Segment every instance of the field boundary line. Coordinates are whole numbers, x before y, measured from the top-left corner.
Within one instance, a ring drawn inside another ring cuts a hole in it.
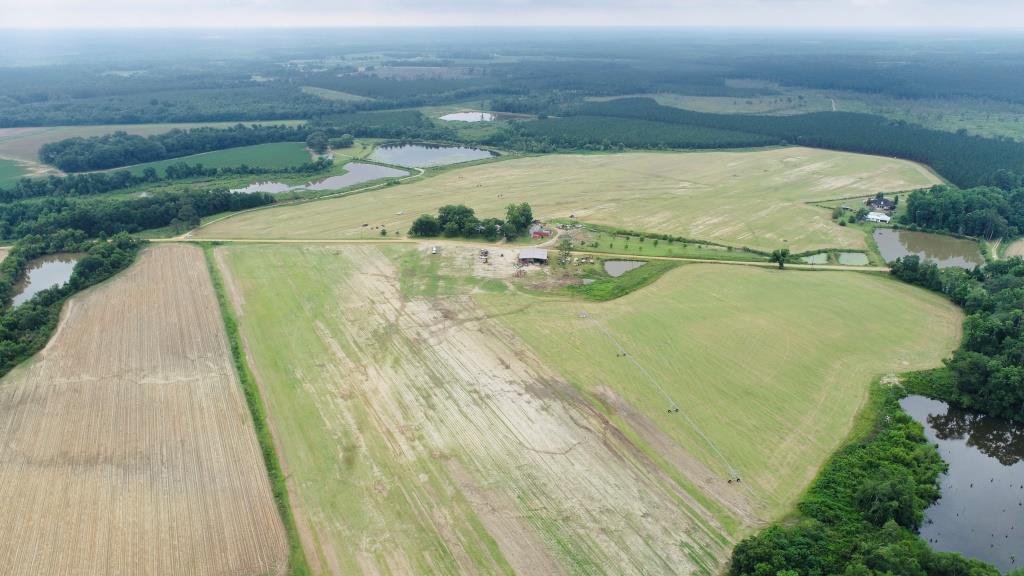
[[[305,553],[302,547],[290,502],[286,481],[266,415],[266,411],[258,385],[246,360],[237,321],[231,307],[223,280],[209,244],[201,245],[220,310],[222,322],[231,352],[233,363],[248,406],[271,486],[272,493],[288,538],[288,576],[306,576],[311,573]]]

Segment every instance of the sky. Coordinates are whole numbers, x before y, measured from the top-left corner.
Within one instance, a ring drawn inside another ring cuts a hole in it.
[[[690,27],[817,28],[919,28],[928,29],[1007,28],[1024,29],[1024,0],[315,0],[0,0],[0,28],[152,28],[195,27],[216,28],[241,27],[452,26],[651,26]]]

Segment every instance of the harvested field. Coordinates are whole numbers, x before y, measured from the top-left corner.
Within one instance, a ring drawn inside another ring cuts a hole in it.
[[[1024,257],[1024,239],[1018,239],[1009,244],[1005,249],[1005,257],[1009,258],[1017,256],[1020,257]]]
[[[404,232],[419,214],[433,213],[444,204],[463,203],[475,209],[479,217],[503,217],[507,203],[528,201],[539,219],[575,216],[585,222],[768,250],[786,246],[795,252],[820,248],[867,248],[861,231],[836,225],[827,211],[808,205],[807,201],[913,189],[939,182],[938,178],[920,165],[900,160],[806,148],[786,148],[760,151],[554,155],[517,159],[452,170],[428,179],[358,195],[237,215],[198,231],[195,236],[209,238],[255,238],[324,239],[359,238],[366,224]]]
[[[246,404],[233,367],[214,292],[199,248],[171,245],[147,249],[134,266],[113,279],[69,300],[57,332],[44,350],[0,380],[0,512],[0,573],[7,575],[257,575],[285,573],[288,547]]]
[[[439,287],[436,269],[414,266],[415,250],[380,246],[280,245],[239,245],[218,249],[217,256],[238,309],[240,325],[281,452],[303,544],[317,574],[521,573],[526,574],[716,574],[738,535],[755,521],[744,491],[717,476],[680,446],[668,446],[674,465],[663,467],[659,458],[641,449],[615,414],[595,405],[546,365],[519,338],[488,317],[464,291],[465,280]],[[429,261],[471,269],[467,259],[440,255]]]

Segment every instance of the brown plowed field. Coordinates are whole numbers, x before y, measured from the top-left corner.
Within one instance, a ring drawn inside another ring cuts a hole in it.
[[[0,381],[0,555],[0,575],[239,575],[284,573],[287,555],[285,534],[272,497],[262,457],[232,363],[215,295],[200,249],[184,246],[161,246],[144,251],[137,264],[113,280],[72,299],[65,308],[58,331],[45,350]]]

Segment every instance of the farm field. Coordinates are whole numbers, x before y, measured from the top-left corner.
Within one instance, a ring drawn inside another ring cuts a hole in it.
[[[270,169],[278,169],[301,165],[312,160],[311,155],[303,142],[278,142],[232,148],[165,160],[135,165],[126,168],[133,173],[140,174],[147,168],[152,167],[161,175],[169,165],[181,163],[195,164],[199,163],[208,168],[237,167],[244,164],[249,166]]]
[[[141,124],[41,127],[11,128],[0,128],[0,157],[20,160],[48,168],[44,165],[39,164],[38,153],[42,145],[68,138],[96,136],[119,131],[146,136],[166,132],[176,128],[183,129],[202,127],[213,127],[222,128],[236,125],[238,122],[201,122],[197,123]],[[262,122],[244,122],[248,124],[298,125],[304,121],[298,120],[277,120]],[[55,168],[49,167],[50,172],[59,173]]]
[[[589,223],[668,234],[766,250],[787,246],[794,252],[816,248],[866,248],[863,233],[834,225],[828,212],[803,202],[883,191],[898,191],[926,186],[939,180],[922,166],[900,160],[804,148],[787,148],[749,152],[641,153],[542,156],[511,160],[450,171],[426,180],[348,197],[239,215],[198,230],[195,236],[209,238],[341,239],[359,237],[365,224],[404,231],[419,214],[433,213],[444,204],[463,203],[475,209],[479,217],[502,216],[509,202],[530,202],[535,216],[542,219],[575,217]]]
[[[420,248],[362,245],[251,244],[222,247],[216,251],[277,439],[304,545],[316,573],[452,573],[457,572],[718,574],[734,543],[766,521],[781,518],[847,432],[874,376],[937,364],[959,341],[961,313],[942,298],[882,277],[854,273],[784,272],[719,265],[686,265],[637,293],[605,304],[525,293],[499,280],[474,277],[473,250],[448,246],[435,258]],[[665,401],[630,361],[618,355],[609,333],[662,384],[725,457],[719,456],[680,414],[666,414]],[[744,480],[729,484],[727,460]]]
[[[787,512],[822,463],[842,442],[867,395],[869,382],[879,375],[937,366],[959,343],[962,314],[943,298],[881,276],[844,272],[803,272],[711,264],[692,264],[679,267],[649,287],[608,303],[568,303],[515,293],[477,295],[484,310],[516,333],[549,365],[579,389],[625,421],[639,412],[664,436],[650,439],[652,452],[661,441],[685,448],[720,475],[733,466],[758,505],[758,518],[775,520]],[[667,413],[666,399],[644,373],[664,388],[686,417]],[[633,360],[617,357],[617,341]],[[710,440],[711,445],[686,421],[689,417]],[[636,434],[642,435],[646,427],[636,426]],[[579,318],[582,311],[593,319]]]
[[[21,178],[29,174],[23,168],[21,164],[12,160],[0,158],[0,188],[12,186]]]
[[[149,248],[128,271],[68,301],[59,328],[47,348],[0,380],[0,463],[0,528],[5,536],[0,543],[0,572],[11,575],[202,574],[265,575],[284,573],[288,548],[246,404],[233,366],[218,307],[201,249],[179,245]]]
[[[1004,255],[1008,258],[1017,256],[1018,257],[1024,257],[1024,239],[1016,239],[1006,247]]]

